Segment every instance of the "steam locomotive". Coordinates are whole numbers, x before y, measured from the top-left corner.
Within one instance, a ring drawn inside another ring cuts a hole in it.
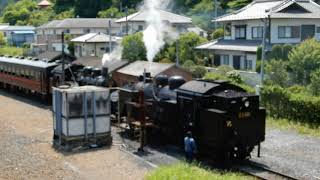
[[[129,123],[141,120],[141,112],[127,101],[137,101],[137,91],[142,91],[144,96],[144,109],[143,111],[147,124],[153,124],[148,126],[147,133],[148,142],[164,144],[174,144],[183,147],[183,140],[186,133],[191,131],[197,144],[199,153],[202,157],[219,160],[232,159],[237,159],[241,160],[249,158],[253,148],[261,143],[265,138],[265,123],[266,113],[265,109],[259,106],[259,96],[250,94],[240,87],[232,84],[226,81],[218,81],[196,80],[186,82],[183,78],[178,76],[168,77],[161,75],[157,76],[153,80],[146,75],[147,78],[140,77],[140,82],[129,88],[127,86],[124,94],[120,92],[120,107],[119,111],[123,111],[122,108],[126,107],[126,113],[121,112],[122,116],[126,116]]]

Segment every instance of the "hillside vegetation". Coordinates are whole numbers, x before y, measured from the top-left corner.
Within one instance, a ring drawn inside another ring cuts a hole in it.
[[[1,16],[0,20],[4,23],[9,23],[12,25],[31,25],[38,26],[52,19],[62,19],[72,17],[76,17],[91,18],[98,17],[117,18],[125,16],[127,8],[129,14],[138,10],[143,0],[96,0],[92,1],[84,0],[51,0],[53,6],[48,9],[39,9],[37,6],[38,0],[0,0],[0,12]],[[170,10],[176,13],[183,14],[192,17],[195,23],[205,29],[210,29],[211,24],[210,21],[214,15],[214,1],[210,0],[171,0]],[[218,14],[221,14],[232,9],[238,9],[246,5],[252,1],[250,0],[221,0],[217,2],[218,10]]]

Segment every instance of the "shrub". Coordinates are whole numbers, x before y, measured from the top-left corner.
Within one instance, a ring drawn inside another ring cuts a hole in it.
[[[204,66],[200,66],[198,65],[193,68],[192,69],[192,73],[193,77],[198,78],[203,78],[207,72],[207,70]]]
[[[223,28],[219,28],[217,29],[212,33],[211,37],[212,39],[216,39],[220,38],[224,36],[224,29]]]
[[[314,39],[309,39],[297,46],[290,52],[289,57],[289,65],[292,72],[294,82],[298,84],[306,85],[310,83],[311,73],[316,70],[320,68],[320,42],[319,42]]]
[[[231,66],[226,65],[222,65],[217,68],[219,73],[223,75],[227,75],[227,73],[234,70]]]
[[[310,88],[313,95],[318,96],[320,93],[320,69],[318,69],[312,73],[311,76],[311,81]]]
[[[278,118],[284,118],[301,122],[312,124],[320,124],[320,97],[310,96],[305,94],[297,93],[292,93],[287,89],[285,89],[279,86],[264,86],[261,93],[262,102],[268,110],[271,116]]]
[[[287,63],[281,60],[271,60],[270,62],[266,64],[266,74],[268,74],[269,80],[270,80],[272,84],[276,84],[281,86],[284,87],[288,85],[289,77],[289,76],[286,70],[287,68]]]
[[[240,75],[237,71],[231,71],[227,73],[227,78],[236,83],[239,84],[243,83],[243,81]]]

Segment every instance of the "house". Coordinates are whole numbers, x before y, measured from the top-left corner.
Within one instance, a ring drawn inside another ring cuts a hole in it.
[[[38,51],[62,51],[61,35],[63,31],[71,39],[90,33],[97,33],[99,32],[113,35],[113,36],[118,34],[120,30],[120,24],[115,23],[115,19],[105,18],[69,18],[62,20],[54,20],[47,23],[37,28],[36,29],[36,43],[32,46]]]
[[[110,36],[100,32],[96,33],[89,33],[79,37],[73,39],[70,41],[75,43],[75,56],[78,58],[84,56],[94,56],[102,58],[104,54],[104,53],[109,52],[113,49],[119,44],[121,39],[120,37]]]
[[[196,47],[195,49],[207,51],[215,55],[213,64],[216,66],[223,65],[229,65],[237,69],[254,71],[256,67],[256,63],[257,57],[256,52],[258,47],[262,44],[262,40],[264,32],[264,25],[266,28],[266,46],[269,50],[274,44],[297,44],[308,38],[313,38],[320,39],[320,6],[311,0],[255,0],[245,7],[235,12],[218,17],[214,21],[221,23],[224,27],[225,33],[223,38]]]
[[[2,25],[0,25],[0,32],[2,32],[7,40],[7,43],[12,46],[22,47],[24,44],[30,44],[34,42],[35,36],[35,27],[31,26],[12,26],[4,24]]]
[[[147,19],[149,16],[146,11],[141,10],[136,13],[130,15],[126,17],[121,18],[116,21],[116,23],[120,24],[121,29],[121,33],[122,35],[131,34],[145,30],[147,27]],[[192,20],[191,18],[170,12],[162,10],[159,10],[160,17],[163,22],[167,25],[173,28],[178,32],[181,33],[185,32],[189,32],[188,28],[196,27],[192,24]],[[197,29],[196,31],[199,35],[203,34],[203,35],[207,33],[205,31],[201,29],[202,30]],[[192,29],[190,30],[194,30],[196,29]]]
[[[138,77],[142,75],[143,75],[144,71],[145,70],[150,73],[151,73],[151,77],[154,77],[161,74],[166,75],[170,77],[176,75],[182,76],[183,77],[188,81],[192,80],[192,74],[182,69],[175,66],[175,64],[171,64],[171,63],[167,64],[161,63],[152,62],[152,63],[145,61],[136,61],[112,73],[112,78],[115,82],[117,86],[121,87],[130,84],[138,82]]]

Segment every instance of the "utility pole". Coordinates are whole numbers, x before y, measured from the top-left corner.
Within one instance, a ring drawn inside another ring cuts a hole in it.
[[[128,30],[129,32],[128,27],[128,7],[127,5],[125,9],[126,17],[126,35],[128,35]]]
[[[179,39],[177,39],[176,44],[176,66],[179,67],[180,66],[179,57]]]
[[[216,19],[218,15],[217,11],[218,9],[217,0],[214,0],[214,10],[215,8],[214,12],[215,10],[214,15],[214,19]],[[214,29],[218,28],[217,27],[217,21],[214,21]]]
[[[112,42],[111,29],[111,20],[109,20],[109,53],[113,52],[112,51]]]
[[[62,32],[62,38],[61,36],[62,40],[61,38],[62,42],[62,71],[61,84],[64,85],[65,83],[65,53],[64,51],[65,47],[64,32]]]
[[[262,88],[263,85],[264,77],[264,62],[266,59],[266,44],[267,28],[268,19],[267,17],[263,19],[262,20],[264,25],[263,28],[263,32],[262,47],[261,63],[261,80],[260,84]]]

